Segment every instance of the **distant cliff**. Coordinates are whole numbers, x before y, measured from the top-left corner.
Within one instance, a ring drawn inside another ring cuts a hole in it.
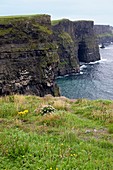
[[[113,42],[113,27],[109,25],[94,25],[94,31],[98,38],[98,42],[99,44],[104,43],[109,43]]]
[[[43,96],[47,94],[51,94],[54,96],[60,96],[59,89],[55,83],[55,76],[64,75],[68,73],[79,72],[79,62],[87,62],[99,60],[100,58],[98,47],[96,42],[96,38],[93,29],[93,21],[83,21],[73,22],[66,19],[56,23],[54,21],[54,26],[51,26],[51,21],[49,15],[33,15],[35,16],[9,17],[1,17],[0,20],[0,95],[5,95],[18,93],[21,94],[32,94],[40,96]]]
[[[95,61],[100,59],[100,56],[98,46],[96,41],[96,37],[94,33],[93,26],[93,21],[79,21],[73,22],[67,19],[62,19],[64,20],[55,21],[54,20],[52,24],[53,26],[54,38],[57,42],[58,46],[58,53],[60,57],[60,61],[58,67],[58,75],[64,75],[70,73],[79,71],[79,62],[85,62],[87,63]]]

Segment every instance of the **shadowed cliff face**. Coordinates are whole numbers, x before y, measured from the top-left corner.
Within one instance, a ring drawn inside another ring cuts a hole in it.
[[[86,62],[86,63],[98,60],[100,59],[100,56],[98,46],[96,41],[96,37],[94,33],[93,26],[93,22],[91,21],[81,21],[73,22],[69,20],[65,19],[59,21],[53,25],[53,29],[55,38],[57,40],[58,48],[58,53],[60,57],[59,70],[58,75],[62,75],[67,74],[74,72],[78,72],[79,70],[79,62]]]
[[[78,58],[80,62],[86,62],[87,60],[87,49],[86,45],[84,41],[80,41],[82,42],[79,42],[78,49]]]
[[[57,86],[54,81],[55,78],[54,73],[55,72],[58,60],[57,47],[55,43],[54,44],[51,36],[52,34],[51,27],[50,16],[44,15],[39,16],[10,18],[0,19],[0,95],[5,95],[17,93],[22,94],[33,94],[37,95],[42,96],[49,93],[55,96],[59,95],[59,90]]]

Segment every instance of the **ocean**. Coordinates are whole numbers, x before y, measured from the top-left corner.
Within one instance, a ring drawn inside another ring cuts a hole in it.
[[[57,83],[60,88],[61,95],[72,99],[81,98],[85,98],[94,100],[95,99],[108,99],[113,100],[113,44],[110,45],[103,49],[100,49],[101,60],[95,62],[87,63],[83,64],[80,68],[80,74],[68,75],[62,77],[58,77],[56,80]]]

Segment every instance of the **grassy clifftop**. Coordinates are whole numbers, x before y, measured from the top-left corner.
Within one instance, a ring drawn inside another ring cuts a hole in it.
[[[8,45],[12,44],[17,45],[17,44],[22,45],[20,44],[25,44],[26,47],[28,42],[29,44],[28,46],[31,46],[29,43],[33,44],[32,46],[37,46],[35,45],[37,44],[36,39],[37,41],[41,41],[43,42],[47,40],[48,36],[52,34],[51,27],[51,23],[50,16],[48,15],[42,14],[44,15],[32,15],[14,16],[6,16],[0,17],[0,45]],[[21,47],[20,45],[20,49],[21,51]]]
[[[6,23],[9,21],[17,21],[25,19],[28,20],[26,19],[30,19],[30,20],[34,18],[34,19],[37,18],[42,19],[40,18],[49,17],[51,16],[44,14],[38,14],[34,15],[23,15],[9,16],[0,16],[0,23],[4,24],[3,23],[5,24]]]
[[[15,170],[23,169],[25,170],[29,169],[44,170],[75,170],[73,169],[82,170],[92,170],[96,169],[109,170],[113,169],[113,160],[112,162],[113,154],[113,101],[106,101],[101,100],[91,101],[85,99],[71,100],[61,97],[56,98],[48,96],[41,98],[34,96],[22,96],[14,95],[16,96],[11,96],[0,98],[0,169]]]

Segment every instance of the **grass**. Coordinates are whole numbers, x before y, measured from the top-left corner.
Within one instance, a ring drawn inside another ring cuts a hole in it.
[[[95,169],[104,170],[109,170],[113,169],[113,113],[113,101],[105,100],[100,100],[90,101],[85,99],[71,100],[64,97],[57,97],[55,98],[49,95],[42,98],[34,96],[28,96],[16,95],[14,96],[8,96],[0,98],[0,169],[13,170],[25,170],[29,169],[44,170],[97,170]],[[54,107],[55,111],[51,114],[41,115],[40,110],[46,105],[50,105]]]
[[[30,19],[38,17],[40,17],[49,16],[45,14],[35,14],[33,15],[18,15],[14,16],[16,15],[8,16],[0,16],[0,22],[12,20],[18,20],[25,19],[27,19],[25,18]]]
[[[54,26],[58,24],[60,24],[58,23],[65,21],[63,22],[68,21],[70,20],[64,18],[62,19],[56,20],[52,20],[51,22],[52,26]]]
[[[33,24],[34,28],[39,30],[40,31],[44,33],[50,34],[51,36],[52,32],[53,31],[49,30],[46,26],[43,26],[37,23],[38,24]]]
[[[73,41],[71,37],[68,33],[64,32],[61,32],[61,34],[59,34],[59,37],[65,42],[69,44],[69,43],[73,43]]]
[[[113,34],[111,33],[107,33],[103,34],[100,34],[96,35],[100,38],[105,37],[113,37]]]
[[[54,27],[56,25],[62,21],[62,19],[58,19],[60,20],[52,20],[51,23]]]

